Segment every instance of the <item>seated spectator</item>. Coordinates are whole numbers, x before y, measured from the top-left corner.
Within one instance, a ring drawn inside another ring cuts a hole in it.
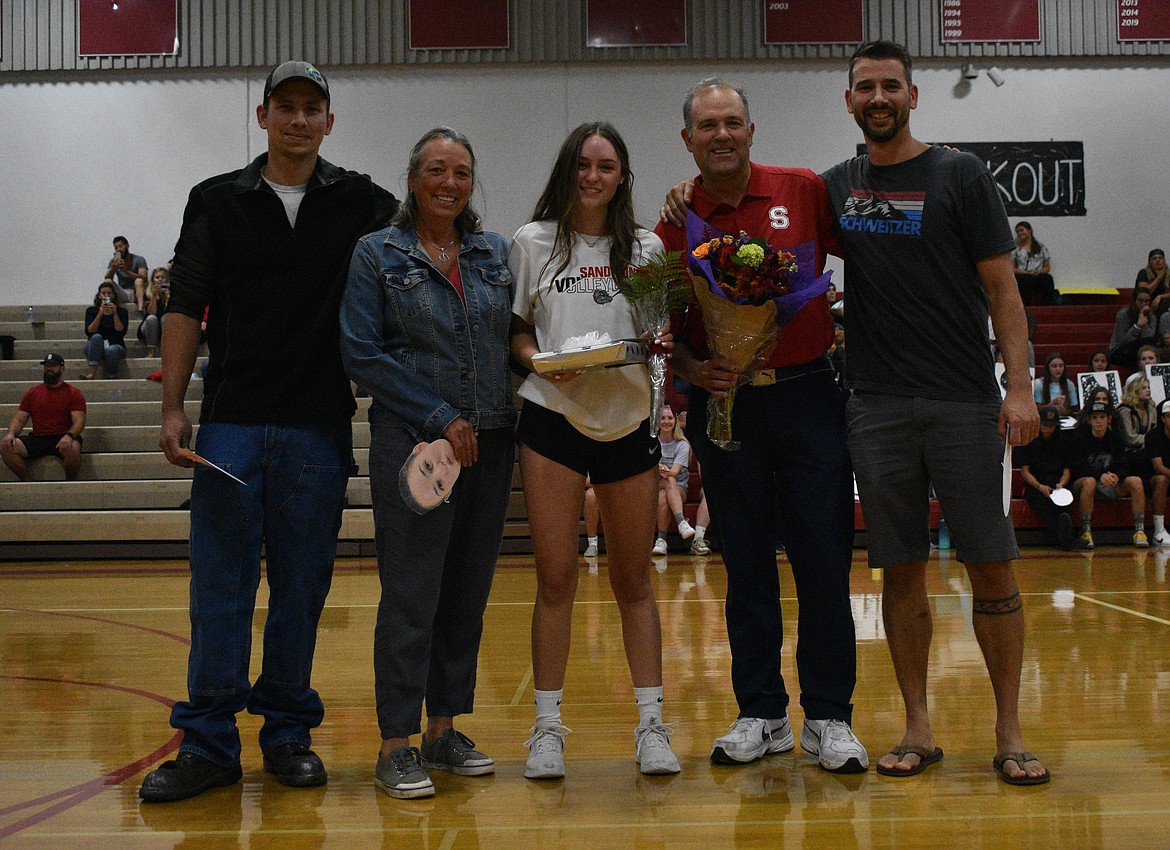
[[[842,392],[848,394],[845,385],[845,364],[846,360],[845,331],[843,327],[839,325],[835,327],[835,340],[829,351],[829,357],[835,373],[837,383]]]
[[[1096,402],[1086,406],[1088,422],[1078,427],[1074,438],[1070,465],[1075,482],[1073,490],[1078,494],[1082,527],[1080,539],[1082,548],[1093,548],[1091,521],[1095,498],[1114,499],[1130,497],[1134,521],[1133,546],[1140,548],[1149,547],[1148,538],[1144,530],[1145,500],[1144,486],[1140,477],[1131,473],[1122,437],[1113,429],[1113,417],[1109,404],[1102,402]]]
[[[1061,415],[1069,415],[1073,409],[1079,406],[1076,383],[1067,373],[1064,359],[1060,354],[1055,352],[1048,355],[1044,368],[1044,374],[1033,381],[1033,394],[1036,405],[1055,407]]]
[[[1137,373],[1137,379],[1127,384],[1122,400],[1122,404],[1117,411],[1119,432],[1124,439],[1127,450],[1136,454],[1143,454],[1146,435],[1158,426],[1158,422],[1156,405],[1151,399],[1150,384],[1143,374]]]
[[[695,535],[691,543],[691,554],[700,555],[708,555],[711,551],[710,547],[705,538],[706,532],[710,525],[710,515],[704,488],[699,489],[700,500],[696,512]],[[685,434],[687,415],[687,411],[684,407],[676,416],[675,431],[676,438],[685,439]],[[695,469],[699,468],[697,460]],[[839,328],[839,334],[844,334]]]
[[[665,406],[661,410],[658,437],[663,455],[659,466],[659,476],[657,534],[652,550],[653,555],[659,556],[667,554],[666,535],[671,517],[675,520],[680,536],[685,540],[689,540],[696,535],[696,531],[684,517],[683,504],[686,496],[689,473],[690,449],[689,443],[676,433],[676,419],[670,407]]]
[[[600,513],[595,492],[587,474],[585,483],[584,506],[584,522],[587,539],[587,545],[583,554],[585,558],[594,558],[598,556],[599,546]]]
[[[1157,331],[1157,318],[1152,311],[1152,297],[1149,289],[1145,287],[1135,287],[1133,294],[1131,304],[1119,310],[1116,318],[1115,327],[1109,344],[1108,355],[1110,362],[1128,369],[1135,369],[1138,349],[1144,345],[1154,345],[1160,338]]]
[[[1021,221],[1015,226],[1016,246],[1013,255],[1015,275],[1024,305],[1049,305],[1057,303],[1054,281],[1051,272],[1051,256],[1049,250],[1034,238],[1032,226],[1029,222]]]
[[[1160,362],[1158,349],[1152,345],[1144,345],[1138,349],[1136,369],[1126,380],[1123,386],[1123,392],[1129,388],[1131,384],[1138,379],[1146,376],[1145,366]]]
[[[1158,426],[1146,435],[1145,447],[1152,469],[1151,487],[1152,491],[1154,532],[1153,543],[1157,546],[1170,546],[1170,535],[1165,528],[1165,516],[1168,487],[1170,483],[1170,400],[1165,400],[1158,405]]]
[[[145,316],[139,326],[136,337],[147,346],[147,357],[156,357],[160,343],[163,323],[169,301],[170,289],[169,274],[165,267],[159,267],[152,272],[150,285],[147,290],[145,301]]]
[[[87,338],[85,353],[89,369],[82,377],[87,380],[94,379],[99,364],[104,364],[106,377],[117,378],[126,355],[125,336],[128,323],[128,311],[117,303],[117,289],[112,283],[103,282],[100,286],[93,305],[86,310],[85,327]]]
[[[1088,358],[1087,371],[1092,372],[1101,372],[1110,370],[1108,354],[1107,349],[1095,349]]]
[[[86,402],[81,392],[63,380],[65,361],[60,355],[51,352],[43,361],[43,382],[25,392],[4,436],[0,441],[0,454],[5,464],[22,482],[35,480],[26,462],[52,454],[61,460],[67,479],[74,480],[80,469],[82,437],[86,416]],[[22,431],[31,418],[32,430],[29,435],[21,436]]]
[[[144,258],[130,252],[129,244],[124,236],[117,236],[113,238],[114,253],[103,280],[116,284],[120,303],[136,305],[140,315],[144,314],[145,291],[148,280],[148,264]]]
[[[1152,306],[1155,313],[1160,315],[1170,309],[1170,283],[1167,279],[1167,269],[1164,250],[1155,248],[1149,252],[1147,264],[1137,274],[1134,287],[1143,286],[1150,290],[1153,297]]]
[[[1067,488],[1072,476],[1069,461],[1070,448],[1068,438],[1060,431],[1060,413],[1055,406],[1040,407],[1040,432],[1036,439],[1020,450],[1021,476],[1025,485],[1024,495],[1028,503],[1043,521],[1050,536],[1061,549],[1085,548],[1085,542],[1079,537],[1074,538],[1069,505],[1061,506],[1052,500],[1053,491]]]
[[[653,551],[655,555],[666,554],[665,537],[672,515],[681,534],[685,539],[691,539],[696,532],[683,515],[682,507],[686,497],[689,474],[690,450],[689,443],[681,437],[677,420],[668,404],[661,410],[658,437],[664,454],[659,465],[658,520],[657,527],[658,531]]]

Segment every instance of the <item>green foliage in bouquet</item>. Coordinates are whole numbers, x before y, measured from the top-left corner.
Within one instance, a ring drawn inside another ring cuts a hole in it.
[[[647,262],[618,283],[618,289],[647,322],[662,321],[673,312],[684,309],[694,298],[689,273],[683,264],[682,250],[651,256]]]

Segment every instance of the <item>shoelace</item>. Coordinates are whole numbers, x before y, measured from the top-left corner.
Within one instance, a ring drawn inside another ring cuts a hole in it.
[[[475,743],[465,735],[457,730],[452,729],[443,736],[448,738],[448,742],[446,745],[454,754],[463,756],[475,751]],[[440,741],[436,741],[436,746]]]
[[[400,748],[391,753],[391,760],[394,767],[399,774],[406,774],[413,770],[417,769],[421,770],[421,755],[419,749],[415,747],[409,747],[407,748]]]
[[[565,735],[573,730],[561,724],[545,727],[533,726],[530,732],[530,738],[525,742],[525,746],[536,754],[546,753],[557,747],[563,749]]]
[[[644,747],[650,748],[669,747],[669,739],[674,733],[673,726],[659,722],[636,728],[635,733],[637,747],[639,751]]]

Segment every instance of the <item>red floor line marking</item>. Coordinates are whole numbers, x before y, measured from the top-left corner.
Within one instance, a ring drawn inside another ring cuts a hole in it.
[[[18,608],[12,607],[5,610],[27,614],[31,613],[64,617],[83,620],[124,627],[163,637],[186,646],[190,646],[190,639],[170,632],[154,628],[111,619],[76,613],[36,609]]]
[[[182,731],[176,731],[169,741],[151,753],[112,771],[69,788],[53,792],[34,799],[11,805],[0,810],[0,817],[57,800],[56,804],[16,822],[0,828],[0,839],[4,838],[45,821],[96,796],[108,787],[117,785],[147,767],[159,761],[177,749],[182,739]],[[175,701],[161,695],[136,688],[105,683],[43,677],[0,675],[0,679],[41,682],[99,688],[117,691],[154,700],[169,708],[173,707]]]

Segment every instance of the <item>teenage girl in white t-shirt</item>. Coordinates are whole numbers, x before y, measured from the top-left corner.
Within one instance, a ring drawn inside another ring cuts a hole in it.
[[[635,732],[636,758],[644,774],[676,773],[680,770],[662,714],[661,630],[645,545],[654,535],[659,444],[649,431],[650,380],[643,364],[574,374],[528,376],[519,392],[524,401],[517,434],[537,575],[537,594],[532,627],[536,720],[531,733],[525,776],[534,780],[564,776],[564,736],[568,729],[561,723],[560,706],[569,651],[571,613],[578,580],[578,526],[587,474],[594,489],[606,534],[610,581],[619,610],[640,722]],[[563,143],[531,222],[517,231],[508,259],[516,283],[511,349],[517,360],[531,371],[533,354],[562,348],[566,339],[593,331],[606,332],[613,340],[638,336],[630,306],[614,282],[664,248],[658,238],[634,222],[628,152],[618,132],[607,123],[588,123],[576,128]]]

